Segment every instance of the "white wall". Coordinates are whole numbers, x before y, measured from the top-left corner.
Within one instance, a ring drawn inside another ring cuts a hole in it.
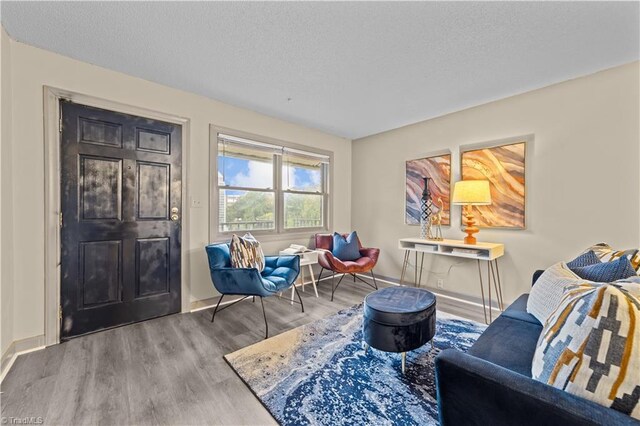
[[[506,300],[511,301],[528,289],[532,272],[564,259],[570,259],[590,244],[605,241],[619,248],[640,247],[640,169],[638,160],[640,155],[639,63],[635,62],[591,75],[358,140],[353,142],[352,225],[367,245],[380,247],[382,251],[377,272],[398,279],[403,255],[397,247],[399,237],[419,237],[419,228],[403,224],[404,204],[404,161],[446,148],[452,151],[453,181],[459,180],[459,146],[534,133],[535,141],[530,148],[526,176],[527,181],[528,229],[523,231],[481,230],[478,236],[480,241],[501,242],[506,245],[506,257],[500,261]],[[435,287],[437,278],[445,278],[445,290],[472,299],[480,296],[476,265],[471,261],[464,261],[447,272],[455,260],[427,255],[424,268],[429,286]],[[445,238],[463,239],[459,224],[460,208],[452,206],[452,227],[444,230]]]
[[[44,334],[44,173],[43,122],[43,85],[51,86],[190,119],[190,131],[188,167],[189,196],[200,198],[204,207],[187,211],[183,217],[190,225],[188,256],[192,300],[206,299],[215,296],[210,280],[203,247],[208,242],[209,228],[208,198],[209,178],[209,123],[282,140],[333,151],[335,160],[334,189],[333,217],[335,229],[350,229],[351,144],[348,140],[191,94],[81,62],[17,42],[11,41],[13,91],[12,116],[13,124],[13,180],[14,242],[13,246],[15,279],[14,340]],[[291,240],[265,244],[265,251],[273,253],[287,246]],[[298,242],[308,243],[308,238]]]
[[[9,37],[2,27],[0,36],[1,40],[0,51],[1,62],[0,67],[0,167],[0,302],[0,354],[4,354],[9,347],[13,340],[14,315],[13,302],[14,295],[13,288],[13,255],[12,251],[13,237],[12,222],[13,214],[11,201],[12,197],[11,128],[11,101],[12,97],[11,76],[11,45]]]

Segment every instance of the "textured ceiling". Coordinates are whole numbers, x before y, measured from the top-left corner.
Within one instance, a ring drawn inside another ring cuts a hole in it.
[[[431,3],[354,2],[331,3],[309,2],[266,3],[139,2],[117,3],[103,2],[1,2],[2,23],[13,39],[90,63],[350,138],[362,137],[639,59],[639,3],[592,2],[588,3],[554,2],[475,3],[461,2]]]

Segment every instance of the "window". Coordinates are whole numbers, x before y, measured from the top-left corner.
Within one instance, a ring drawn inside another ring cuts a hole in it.
[[[261,233],[273,233],[325,229],[327,221],[327,206],[328,202],[327,179],[330,156],[225,134],[217,133],[217,152],[216,156],[217,176],[216,184],[217,200],[217,230],[219,234],[246,231]]]

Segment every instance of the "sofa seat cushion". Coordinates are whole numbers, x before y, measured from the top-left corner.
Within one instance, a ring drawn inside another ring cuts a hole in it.
[[[538,339],[542,329],[542,325],[501,315],[488,327],[469,350],[469,354],[498,365],[531,378],[531,366]]]
[[[509,318],[516,319],[538,325],[543,325],[532,315],[526,311],[529,294],[523,294],[511,304],[501,315]]]

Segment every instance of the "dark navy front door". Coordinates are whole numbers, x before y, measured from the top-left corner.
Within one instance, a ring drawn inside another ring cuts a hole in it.
[[[107,328],[178,312],[181,305],[181,227],[181,128],[177,125],[62,101],[60,105],[62,117],[61,142],[61,300],[62,309],[61,340]]]

